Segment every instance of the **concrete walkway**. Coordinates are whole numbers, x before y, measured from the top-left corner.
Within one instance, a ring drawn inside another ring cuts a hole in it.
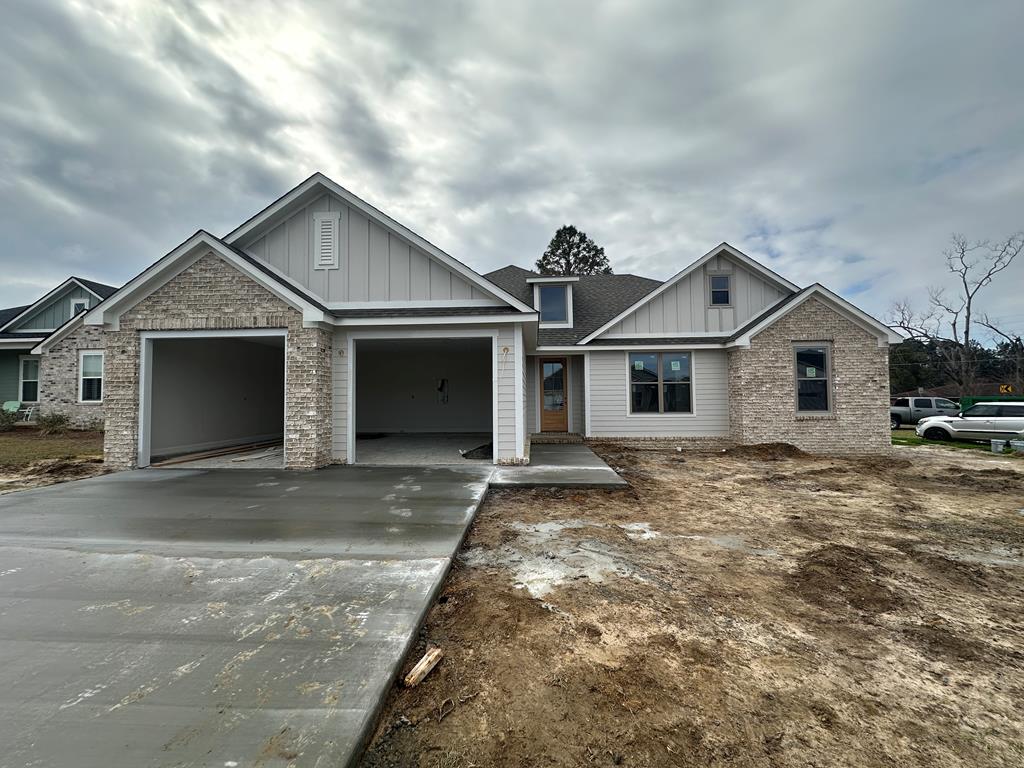
[[[585,444],[538,444],[530,446],[530,465],[520,466],[496,467],[489,484],[496,488],[537,487],[586,488],[611,490],[625,488],[629,485]]]
[[[0,497],[0,740],[3,766],[346,766],[353,761],[486,490],[490,466],[457,468],[340,467],[311,472],[170,469],[127,472]]]

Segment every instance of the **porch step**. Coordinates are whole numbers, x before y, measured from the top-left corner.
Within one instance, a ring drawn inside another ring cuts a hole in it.
[[[583,443],[583,436],[577,433],[567,433],[545,432],[543,433],[535,433],[530,436],[530,442],[535,445],[544,444],[578,444]]]

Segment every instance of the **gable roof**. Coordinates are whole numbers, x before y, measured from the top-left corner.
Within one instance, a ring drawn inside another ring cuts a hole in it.
[[[115,287],[93,281],[71,276],[31,304],[20,307],[18,312],[0,320],[0,334],[4,333],[19,320],[30,314],[67,289],[75,285],[92,294],[101,301],[117,290]],[[26,331],[28,335],[37,337],[46,335],[46,332],[35,331],[30,333]],[[8,312],[11,310],[3,310],[2,312]]]
[[[733,260],[787,292],[799,291],[799,287],[727,243],[722,242],[668,280],[624,310],[613,316],[598,328],[576,343],[586,344],[641,307],[646,304],[701,267],[716,256],[723,255]]]
[[[408,228],[318,171],[223,237],[222,242],[233,247],[240,247],[281,222],[294,211],[307,204],[324,192],[331,193],[381,226],[402,238],[462,277],[468,282],[510,304],[522,312],[533,312],[532,302],[524,302],[484,277]]]
[[[554,346],[575,344],[605,321],[611,315],[634,303],[660,285],[660,281],[630,274],[608,275],[582,275],[572,284],[573,296],[573,328],[538,328],[538,346]],[[541,276],[539,273],[513,265],[488,273],[484,277],[533,307],[533,285],[527,281]]]

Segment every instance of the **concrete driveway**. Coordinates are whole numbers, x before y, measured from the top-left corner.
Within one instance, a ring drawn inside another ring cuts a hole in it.
[[[491,468],[338,467],[308,473],[256,470],[142,470],[0,496],[0,766],[345,766],[353,759],[484,494]]]

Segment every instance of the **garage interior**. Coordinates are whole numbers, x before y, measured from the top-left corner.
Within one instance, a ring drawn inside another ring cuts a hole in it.
[[[422,339],[364,339],[355,341],[355,397],[356,463],[402,465],[491,463],[493,430],[493,342],[491,338],[426,338]]]
[[[152,340],[150,415],[149,422],[151,466],[165,466],[262,468],[283,466],[285,367],[285,340],[283,335],[210,338],[173,338]]]

